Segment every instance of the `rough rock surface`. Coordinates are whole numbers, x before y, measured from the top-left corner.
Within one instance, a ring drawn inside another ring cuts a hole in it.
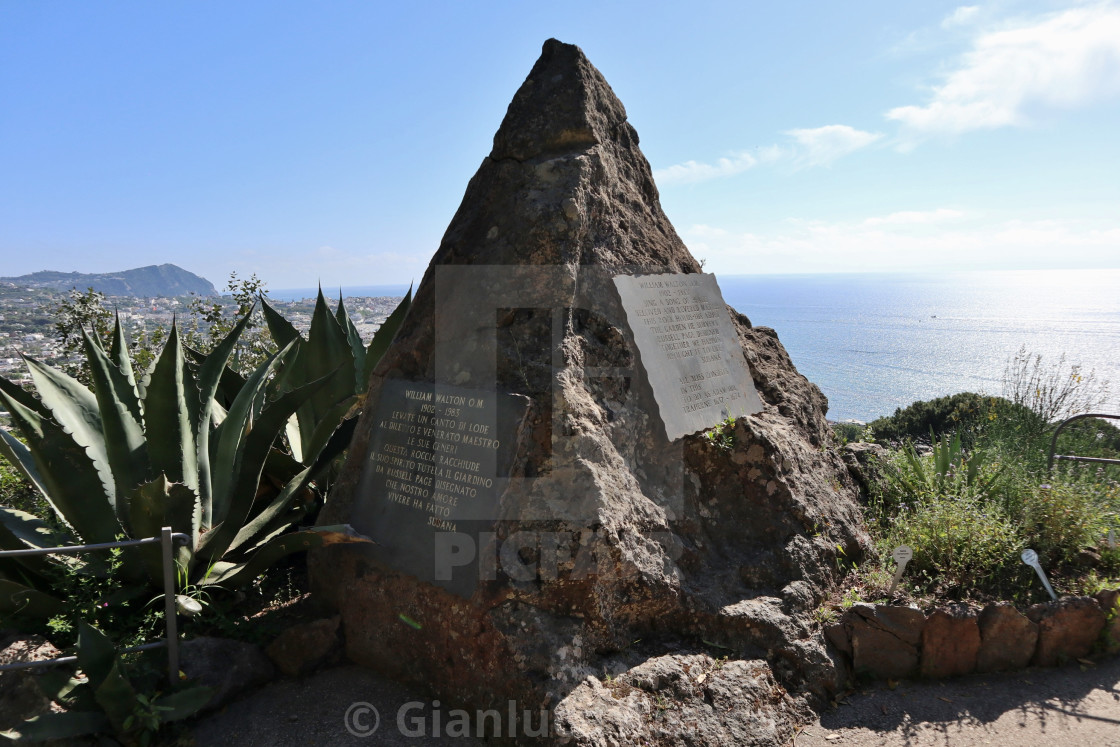
[[[638,640],[657,664],[680,672],[689,661],[658,659],[671,641],[690,641],[695,653],[717,647],[731,658],[712,682],[742,675],[743,693],[721,683],[719,711],[691,691],[664,694],[682,729],[705,729],[718,744],[752,718],[762,724],[754,733],[786,734],[793,709],[768,678],[772,676],[800,702],[828,696],[845,675],[811,625],[812,613],[842,554],[858,560],[867,544],[857,509],[858,487],[831,442],[824,395],[796,371],[775,333],[728,309],[765,410],[735,422],[732,448],[722,449],[698,435],[668,443],[609,277],[616,273],[701,271],[660,208],[657,189],[621,102],[579,49],[551,39],[516,96],[417,290],[409,315],[371,378],[367,403],[342,474],[320,520],[325,524],[348,522],[356,500],[382,385],[388,378],[442,383],[521,394],[533,403],[518,437],[511,487],[500,500],[497,539],[531,530],[562,539],[571,556],[559,558],[555,572],[520,581],[501,574],[464,599],[383,565],[357,546],[325,548],[311,553],[313,587],[341,612],[347,655],[356,662],[430,689],[448,701],[484,708],[516,700],[522,708],[548,707],[574,720],[592,715],[572,703],[618,703],[600,681],[605,663]],[[454,274],[495,265],[505,269],[495,276]],[[644,718],[636,701],[617,715],[623,720]],[[466,312],[436,318],[444,304]],[[591,560],[579,572],[571,555]],[[450,270],[457,281],[435,287]],[[503,293],[498,311],[487,304]]]
[[[1061,599],[1057,604],[1037,604],[1027,609],[1027,616],[1039,625],[1039,638],[1032,664],[1039,666],[1053,666],[1086,656],[1091,652],[1105,624],[1105,615],[1096,599],[1089,597],[1069,597]]]
[[[1114,590],[1105,590],[1098,593],[1096,597],[1100,606],[1106,617],[1106,627],[1103,634],[1103,644],[1107,652],[1112,653],[1120,652],[1120,589]]]
[[[666,655],[649,660],[605,681],[591,676],[570,694],[555,711],[554,728],[557,744],[569,745],[750,745],[767,746],[787,743],[793,736],[793,723],[813,716],[796,705],[763,662],[755,661],[722,661],[706,655]]]
[[[330,662],[341,653],[341,642],[339,636],[340,616],[332,617],[299,624],[286,629],[266,648],[265,652],[276,667],[287,676],[303,676]]]
[[[919,669],[919,647],[926,618],[919,609],[907,607],[890,607],[860,603],[853,606],[846,614],[842,622],[848,631],[853,668],[856,673],[881,678],[903,678],[917,676]]]
[[[184,642],[180,651],[180,669],[188,678],[198,684],[213,688],[214,694],[204,709],[209,710],[220,707],[245,690],[263,685],[273,677],[275,670],[269,659],[259,647],[249,643],[235,640],[203,636]]]
[[[1019,612],[1009,601],[985,607],[977,620],[982,643],[977,654],[977,671],[989,672],[1024,668],[1029,664],[1036,648],[1038,636],[1038,625]]]
[[[968,674],[975,669],[981,640],[976,611],[965,605],[952,605],[947,608],[935,610],[927,619],[922,631],[922,652],[920,670],[923,677],[938,678]]]
[[[46,712],[51,709],[51,702],[38,685],[36,680],[46,670],[36,669],[20,669],[0,672],[0,731],[16,727],[25,720]],[[51,644],[39,636],[5,635],[0,632],[0,665],[44,660],[58,657],[62,654]]]

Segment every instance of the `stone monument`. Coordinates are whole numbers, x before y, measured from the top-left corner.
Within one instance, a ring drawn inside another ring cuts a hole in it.
[[[323,548],[311,554],[313,589],[339,608],[348,658],[428,690],[446,703],[510,714],[486,733],[504,738],[530,735],[528,714],[545,713],[552,742],[574,744],[670,742],[764,744],[789,739],[794,721],[832,694],[847,675],[811,620],[839,557],[858,559],[867,543],[856,506],[857,489],[832,444],[822,393],[797,372],[775,334],[722,304],[714,276],[704,275],[662,211],[651,172],[620,100],[577,47],[550,40],[514,100],[418,288],[410,313],[375,371],[343,474],[325,506],[322,523],[351,523],[378,545]],[[698,432],[721,424],[723,438],[711,440]]]

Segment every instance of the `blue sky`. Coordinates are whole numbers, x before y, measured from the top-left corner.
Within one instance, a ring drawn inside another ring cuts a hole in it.
[[[321,2],[0,2],[0,277],[47,269],[101,272],[170,261],[222,285],[229,272],[256,273],[272,288],[404,283],[421,276],[507,108],[549,36],[580,45],[623,100],[660,187],[663,206],[682,237],[708,270],[722,274],[1120,266],[1120,3],[695,2],[433,3]]]

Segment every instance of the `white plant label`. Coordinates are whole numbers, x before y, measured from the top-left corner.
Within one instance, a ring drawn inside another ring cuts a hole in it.
[[[1108,538],[1108,542],[1110,549],[1116,549],[1117,544],[1116,543],[1115,528],[1110,528]]]
[[[890,588],[889,595],[893,595],[898,584],[901,579],[907,564],[913,557],[913,551],[911,547],[903,545],[894,549],[892,556],[897,565],[896,571]]]
[[[1039,563],[1037,554],[1032,548],[1022,551],[1021,558],[1023,562],[1034,569],[1039,577],[1045,588],[1053,600],[1057,601],[1058,598],[1050,584],[1043,569]]]

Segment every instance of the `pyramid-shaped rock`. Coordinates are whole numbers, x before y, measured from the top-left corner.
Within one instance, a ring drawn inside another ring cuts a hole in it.
[[[324,548],[311,556],[314,587],[341,611],[348,657],[462,706],[533,712],[545,711],[553,739],[574,743],[635,743],[641,739],[679,741],[691,730],[695,744],[784,740],[807,704],[837,688],[845,674],[811,620],[840,554],[857,559],[866,543],[857,512],[857,489],[832,445],[822,393],[797,372],[772,329],[756,328],[732,309],[726,309],[763,409],[723,427],[720,438],[691,435],[670,441],[650,381],[650,367],[662,364],[638,350],[612,277],[701,273],[661,208],[651,171],[621,103],[580,49],[551,39],[517,94],[417,290],[410,313],[376,370],[343,474],[328,501],[321,523],[352,523],[379,544]],[[673,704],[665,719],[650,719],[660,703]]]

